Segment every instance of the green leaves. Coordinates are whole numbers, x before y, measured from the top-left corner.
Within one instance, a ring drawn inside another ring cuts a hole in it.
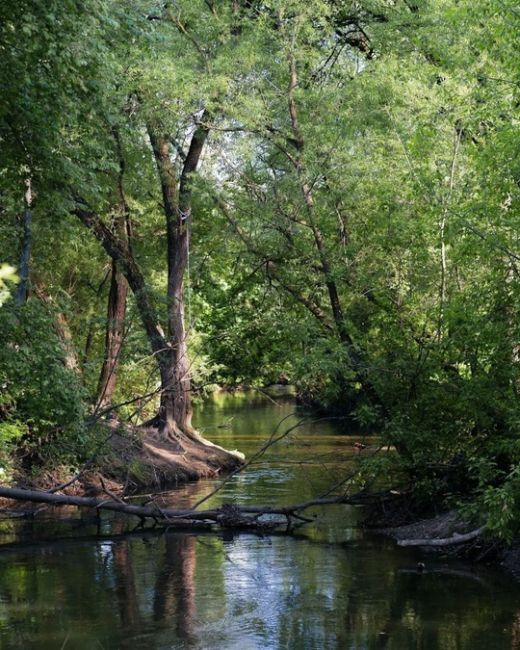
[[[17,281],[17,277],[15,273],[15,269],[8,265],[4,264],[0,266],[0,307],[8,298],[10,294],[9,285]]]
[[[22,437],[25,451],[42,459],[74,458],[82,452],[78,443],[78,436],[83,426],[84,409],[83,404],[83,391],[76,376],[65,365],[64,348],[56,332],[53,316],[39,301],[31,300],[17,312],[9,311],[4,307],[0,314],[0,445],[5,449]]]
[[[516,518],[515,442],[520,432],[518,343],[520,339],[518,265],[520,246],[518,127],[519,53],[516,3],[426,2],[411,10],[409,3],[374,0],[358,3],[317,0],[250,3],[163,2],[23,1],[0,6],[0,74],[3,84],[0,117],[1,242],[6,262],[17,264],[24,179],[30,171],[35,189],[33,275],[66,303],[74,343],[83,353],[83,383],[93,392],[102,355],[106,289],[106,256],[69,215],[72,196],[80,196],[110,226],[121,207],[121,188],[130,214],[133,250],[159,306],[159,317],[165,314],[166,248],[162,198],[145,129],[150,122],[170,137],[174,173],[179,174],[194,129],[207,108],[209,135],[198,177],[192,179],[189,315],[197,383],[241,381],[267,383],[286,373],[312,402],[354,414],[360,423],[381,428],[387,441],[396,445],[403,472],[414,479],[423,472],[422,489],[474,493],[476,483],[493,530],[510,530]],[[63,365],[63,355],[49,316],[30,303],[24,313],[10,312],[6,302],[3,315],[2,376],[7,387],[1,417],[6,442],[23,421],[24,440],[80,440],[85,394]],[[123,401],[154,387],[155,376],[138,318],[130,307],[129,331],[124,346],[119,396]],[[460,453],[468,461],[448,487],[442,472]],[[0,301],[7,298],[7,274],[0,275]]]

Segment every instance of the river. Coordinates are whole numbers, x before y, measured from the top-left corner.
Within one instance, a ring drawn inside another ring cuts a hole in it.
[[[495,650],[520,648],[520,586],[498,569],[482,568],[428,554],[396,548],[391,541],[359,530],[359,511],[349,506],[335,506],[316,510],[317,522],[305,525],[292,536],[269,536],[143,532],[125,533],[126,522],[114,517],[105,518],[100,529],[44,515],[32,521],[3,521],[0,528],[0,650],[87,650],[203,648],[213,650],[283,649],[368,650]],[[348,471],[357,452],[352,444],[361,438],[345,430],[340,421],[321,421],[299,427],[246,472],[233,478],[207,505],[233,500],[240,503],[282,504],[298,501],[319,494]],[[221,395],[197,407],[194,423],[216,442],[252,455],[285,417],[280,431],[298,421],[292,400],[273,401],[257,394]],[[206,495],[216,482],[204,481],[171,491],[166,500],[171,505],[186,505]],[[416,570],[419,559],[427,565],[423,573]]]

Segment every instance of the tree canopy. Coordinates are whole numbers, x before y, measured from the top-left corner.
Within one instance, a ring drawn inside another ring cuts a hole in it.
[[[512,0],[491,1],[329,0],[47,1],[4,2],[0,10],[0,72],[4,89],[0,105],[0,262],[11,265],[0,270],[0,434],[5,466],[20,447],[33,458],[81,460],[92,451],[87,416],[102,416],[119,403],[118,417],[147,424],[171,442],[201,441],[191,425],[191,401],[213,385],[295,383],[302,402],[347,416],[378,434],[398,452],[382,461],[423,499],[467,497],[492,530],[511,536],[519,522],[519,368],[520,161],[518,155],[520,60],[518,41],[520,11]]]

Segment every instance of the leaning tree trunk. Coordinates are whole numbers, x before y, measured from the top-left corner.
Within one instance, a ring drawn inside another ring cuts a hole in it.
[[[119,270],[117,262],[112,259],[111,282],[108,298],[106,331],[105,329],[105,345],[104,358],[98,384],[96,406],[95,410],[98,412],[110,406],[117,379],[117,373],[124,335],[124,326],[128,286],[127,280]]]
[[[117,259],[112,258],[111,271],[111,283],[108,298],[104,358],[98,384],[95,413],[110,406],[117,381],[117,373],[124,337],[124,328],[127,302],[128,282]],[[117,190],[119,201],[119,208],[113,223],[114,230],[121,241],[126,243],[126,247],[131,253],[132,247],[132,234],[130,210],[126,198],[124,186],[124,176],[126,166],[119,131],[114,126],[113,133],[119,160],[119,168]]]
[[[161,379],[161,387],[171,385],[171,365],[168,354],[170,347],[159,322],[157,311],[153,299],[153,295],[148,286],[141,270],[127,241],[120,236],[116,231],[105,224],[96,214],[81,207],[81,203],[78,199],[75,213],[85,226],[91,230],[94,235],[102,245],[107,253],[120,267],[134,296],[136,305],[154,357],[158,363]]]

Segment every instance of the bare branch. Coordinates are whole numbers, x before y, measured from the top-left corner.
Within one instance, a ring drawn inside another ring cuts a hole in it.
[[[485,528],[481,527],[465,534],[460,534],[456,533],[451,537],[447,538],[427,539],[408,539],[398,540],[397,544],[400,546],[420,546],[441,547],[462,544],[473,540],[480,536]]]

